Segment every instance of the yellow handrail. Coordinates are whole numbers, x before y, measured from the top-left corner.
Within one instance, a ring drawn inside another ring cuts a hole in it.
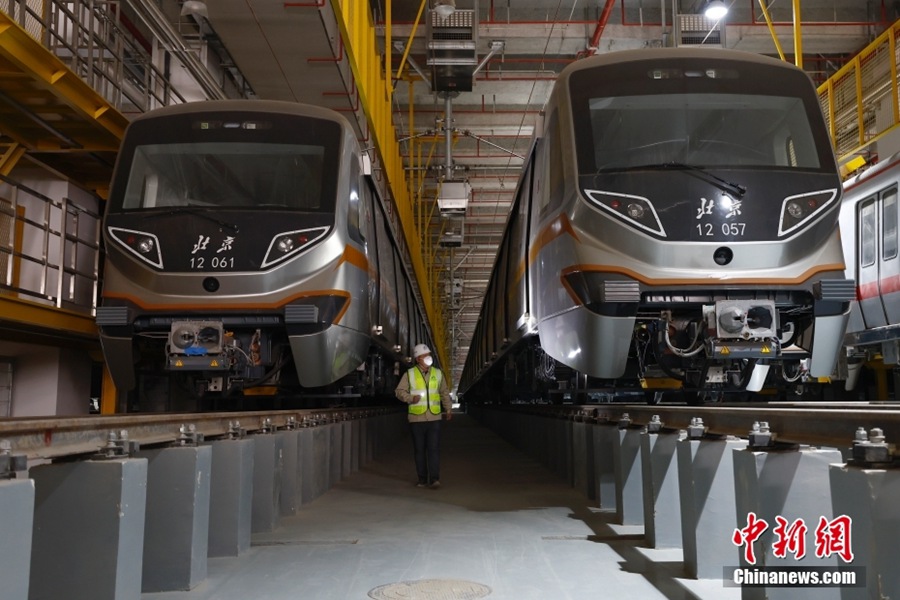
[[[896,41],[900,31],[900,20],[898,20],[818,88],[819,98],[839,164],[843,165],[867,150],[870,145],[896,129],[900,122],[900,108],[898,104],[898,74]]]

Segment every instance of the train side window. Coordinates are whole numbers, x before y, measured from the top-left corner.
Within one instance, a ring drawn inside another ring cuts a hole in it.
[[[561,148],[558,132],[558,114],[555,110],[545,121],[545,132],[536,159],[536,192],[539,203],[539,214],[541,218],[559,206],[564,189],[564,180],[562,170]]]
[[[361,213],[363,204],[361,197],[362,192],[361,185],[361,173],[358,162],[358,156],[352,155],[350,162],[349,197],[348,208],[348,231],[351,239],[361,244],[364,243],[364,238],[361,228],[361,224],[365,221],[361,217]]]
[[[858,220],[859,234],[859,247],[860,267],[866,267],[875,263],[876,257],[876,222],[875,199],[872,198],[860,204]]]
[[[548,136],[550,141],[548,163],[549,171],[548,192],[550,196],[548,205],[550,210],[554,211],[560,207],[565,190],[565,180],[563,170],[561,137],[559,134],[559,119],[558,114],[555,110],[550,119],[550,126]]]
[[[898,253],[898,227],[897,188],[895,187],[882,192],[882,260],[888,260],[895,258]]]

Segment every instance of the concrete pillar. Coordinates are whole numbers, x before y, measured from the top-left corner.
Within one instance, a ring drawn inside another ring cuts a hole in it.
[[[341,436],[341,480],[347,477],[353,472],[352,463],[352,445],[353,441],[352,428],[352,421],[346,420],[338,424],[340,428]]]
[[[360,419],[355,419],[350,421],[351,433],[351,446],[350,450],[351,460],[351,472],[355,472],[359,470],[362,464],[361,447],[361,433],[362,429]]]
[[[841,453],[833,449],[804,448],[795,451],[763,452],[747,449],[734,451],[735,487],[738,529],[749,527],[748,516],[750,512],[767,523],[768,527],[753,545],[756,567],[837,567],[838,556],[818,558],[814,550],[815,530],[822,516],[832,521],[833,513],[830,484],[828,476],[831,463],[842,463]],[[770,600],[814,600],[841,599],[840,587],[751,587],[743,586],[741,597],[745,600],[765,599]],[[805,556],[799,559],[789,551],[785,558],[775,556],[777,517],[785,519],[788,527],[801,519],[808,529],[805,535],[807,547]],[[743,546],[739,553],[741,566],[748,566]]]
[[[574,487],[589,499],[595,499],[595,486],[593,469],[594,455],[592,444],[593,425],[585,422],[574,422],[572,430]]]
[[[681,518],[677,461],[675,456],[678,433],[651,433],[643,432],[641,436],[641,464],[643,484],[643,498],[645,537],[648,546],[652,548],[678,548],[682,547]]]
[[[723,567],[737,565],[738,550],[730,540],[737,523],[734,512],[735,496],[733,450],[746,448],[747,442],[736,438],[723,439],[679,440],[676,445],[680,499],[682,542],[685,570],[690,578],[722,580]]]
[[[187,446],[144,451],[138,456],[148,460],[146,523],[144,538],[142,592],[191,590],[206,578],[209,537],[210,491],[212,449],[208,446],[193,447]]]
[[[148,465],[146,459],[116,459],[52,464],[33,467],[30,471],[35,487],[35,506],[29,594],[31,600],[140,600]]]
[[[599,424],[593,426],[594,466],[596,487],[596,498],[601,508],[608,510],[616,510],[616,486],[613,443],[617,443],[619,433],[617,427],[609,424]]]
[[[376,417],[371,417],[365,420],[365,431],[366,429],[365,437],[366,441],[365,448],[365,463],[368,463],[373,460],[375,451],[376,420]]]
[[[301,504],[301,489],[299,459],[299,430],[279,431],[283,444],[283,464],[281,485],[280,510],[281,516],[291,516],[296,514]]]
[[[277,528],[280,519],[281,511],[280,504],[282,479],[284,463],[284,441],[281,433],[261,433],[254,436],[253,498],[252,507],[251,533],[270,532]]]
[[[359,466],[361,468],[367,464],[369,460],[369,444],[368,437],[370,418],[365,418],[359,421]]]
[[[573,438],[574,421],[567,419],[563,421],[562,434],[562,438],[560,442],[562,474],[570,487],[574,487],[575,483],[574,471]]]
[[[616,504],[616,519],[619,524],[626,525],[644,525],[642,480],[640,455],[641,439],[641,431],[637,429],[618,429],[613,439],[613,455],[615,476]]]
[[[27,600],[28,596],[35,500],[35,488],[34,481],[30,479],[0,480],[0,549],[0,579],[3,597],[9,600]]]
[[[849,566],[865,567],[865,577],[858,573],[857,587],[842,587],[842,600],[864,600],[894,597],[900,594],[900,571],[897,567],[897,547],[900,535],[900,473],[895,470],[869,469],[833,463],[829,470],[833,508],[835,516],[847,515],[852,521],[851,547],[853,559]],[[847,566],[843,559],[838,560],[840,569]]]
[[[212,453],[212,465],[208,555],[212,557],[235,557],[249,550],[250,546],[253,489],[254,457],[255,439],[248,438],[235,440],[218,440],[211,443]]]
[[[330,448],[330,434],[327,427],[318,426],[301,429],[299,443],[300,468],[302,473],[301,482],[301,504],[307,504],[319,496],[327,490],[328,481]]]
[[[341,423],[332,423],[327,426],[330,431],[329,476],[326,491],[341,480],[342,474],[343,431]]]

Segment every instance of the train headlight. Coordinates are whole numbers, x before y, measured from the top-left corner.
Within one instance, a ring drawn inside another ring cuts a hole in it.
[[[141,237],[137,243],[138,249],[142,254],[150,254],[156,248],[156,244],[153,238],[147,237]]]
[[[157,268],[163,268],[163,264],[158,239],[154,234],[135,230],[115,227],[109,227],[107,231],[110,237],[139,259]]]
[[[795,200],[788,203],[787,208],[788,213],[792,218],[797,219],[801,219],[804,213],[803,205]]]
[[[784,199],[780,216],[778,236],[782,237],[791,234],[809,223],[816,217],[821,214],[836,201],[838,189],[828,189],[791,196]]]
[[[291,257],[296,255],[325,236],[330,227],[317,227],[308,229],[290,231],[279,233],[272,238],[261,266],[263,268],[270,267]]]
[[[584,193],[595,205],[618,218],[640,229],[662,237],[666,237],[666,233],[651,201],[644,197],[625,194],[585,189]]]
[[[295,246],[293,238],[290,236],[284,236],[279,238],[277,242],[277,247],[280,252],[287,253],[294,249]]]

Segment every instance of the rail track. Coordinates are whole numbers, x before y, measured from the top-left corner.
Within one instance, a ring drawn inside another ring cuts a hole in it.
[[[860,428],[869,436],[874,428],[881,429],[887,444],[900,442],[900,404],[874,403],[784,403],[698,406],[629,404],[610,403],[579,405],[509,405],[506,409],[577,421],[615,424],[621,427],[647,427],[657,416],[660,430],[684,430],[700,426],[706,435],[725,435],[749,437],[755,426],[767,427],[774,442],[846,448],[851,447]]]
[[[768,404],[700,406],[625,404],[553,405],[523,404],[504,405],[503,410],[523,412],[552,418],[629,427],[645,427],[654,422],[661,431],[693,430],[701,426],[706,435],[729,435],[748,438],[756,426],[767,427],[773,442],[848,448],[852,445],[860,428],[870,436],[873,429],[880,429],[893,454],[893,444],[900,441],[900,405],[869,403],[823,404]],[[269,430],[315,427],[351,420],[402,412],[403,407],[385,406],[362,408],[307,409],[302,410],[128,415],[72,417],[18,418],[0,421],[0,438],[13,454],[26,456],[28,460],[51,459],[97,453],[113,440],[126,441],[142,446],[177,443],[188,435],[198,434],[210,438]]]
[[[50,459],[96,453],[112,442],[125,442],[145,446],[169,444],[199,434],[205,439],[270,430],[324,426],[328,424],[402,412],[403,407],[387,406],[383,407],[316,409],[273,411],[157,414],[71,417],[14,418],[0,421],[0,439],[9,444],[8,452],[31,460]]]

